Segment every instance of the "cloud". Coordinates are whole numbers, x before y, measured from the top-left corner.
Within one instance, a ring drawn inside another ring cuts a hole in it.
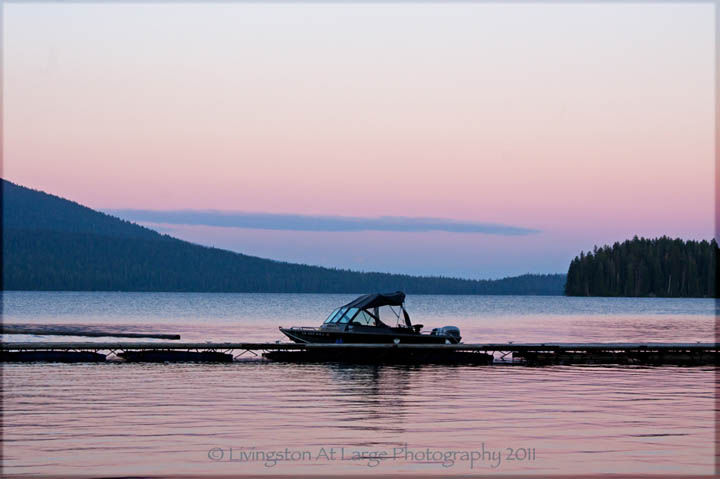
[[[454,233],[475,233],[512,236],[534,234],[540,230],[494,223],[458,221],[450,219],[436,218],[392,217],[388,216],[378,217],[325,216],[290,214],[253,213],[218,211],[214,210],[157,210],[115,209],[104,212],[133,222],[213,226],[271,230],[334,232],[370,231],[419,232],[442,231]]]

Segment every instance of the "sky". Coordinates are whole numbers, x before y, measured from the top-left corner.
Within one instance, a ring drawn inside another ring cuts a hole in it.
[[[275,259],[351,269],[484,278],[566,271],[569,261],[582,250],[638,236],[713,237],[715,101],[714,5],[670,3],[326,3],[247,3],[78,3],[74,4],[6,3],[3,7],[3,178],[142,223],[190,241]]]

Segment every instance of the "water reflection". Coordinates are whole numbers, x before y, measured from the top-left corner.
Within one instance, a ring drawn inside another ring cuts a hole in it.
[[[341,393],[331,398],[331,408],[337,408],[339,420],[356,424],[361,429],[391,432],[395,434],[401,434],[405,432],[404,426],[408,412],[407,397],[410,392],[411,376],[420,372],[421,366],[355,365],[330,364],[325,365],[332,381]]]

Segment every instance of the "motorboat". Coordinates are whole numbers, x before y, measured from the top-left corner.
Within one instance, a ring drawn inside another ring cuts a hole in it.
[[[412,324],[410,317],[404,306],[405,294],[399,291],[392,293],[377,293],[364,295],[332,311],[320,327],[279,327],[280,331],[296,343],[362,343],[366,344],[395,343],[458,344],[461,340],[459,328],[452,326],[436,328],[429,332],[422,332],[423,324]]]

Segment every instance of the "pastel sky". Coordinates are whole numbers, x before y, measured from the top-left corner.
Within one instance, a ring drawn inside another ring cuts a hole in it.
[[[189,240],[271,258],[355,269],[489,278],[526,273],[566,272],[569,260],[582,250],[639,235],[710,239],[714,224],[715,45],[713,4],[631,3],[292,3],[41,4],[6,3],[3,7],[3,178],[105,210],[162,210],[165,215],[142,223]],[[316,230],[289,226],[270,229],[251,224],[182,223],[178,210],[216,211],[289,218],[353,218],[372,223],[379,217],[428,218],[448,224],[495,225],[525,231],[514,236],[487,230],[473,231],[361,228],[357,231]]]

